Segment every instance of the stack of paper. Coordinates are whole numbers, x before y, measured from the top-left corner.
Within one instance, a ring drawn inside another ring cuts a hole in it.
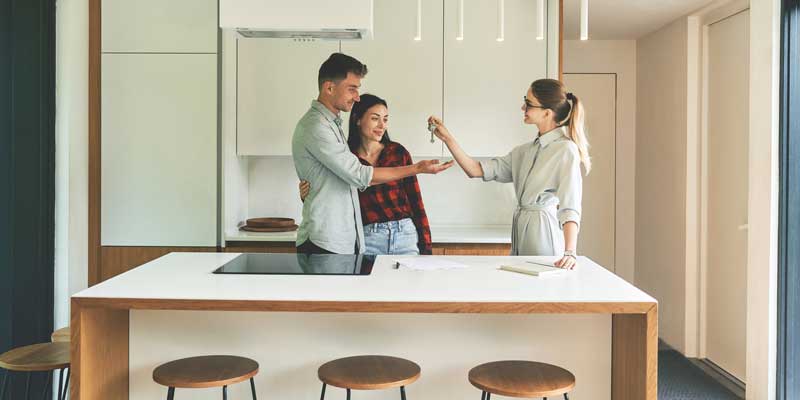
[[[452,269],[460,269],[469,267],[467,265],[438,257],[421,257],[417,258],[412,258],[395,260],[396,263],[403,267],[414,270],[429,270]]]
[[[526,262],[525,263],[509,265],[503,265],[498,269],[514,272],[536,276],[543,276],[556,275],[562,273],[564,269],[540,263]]]

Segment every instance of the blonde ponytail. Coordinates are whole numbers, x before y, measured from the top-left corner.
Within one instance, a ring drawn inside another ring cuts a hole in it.
[[[589,144],[585,132],[585,112],[582,104],[578,97],[569,92],[567,98],[571,98],[571,109],[568,124],[568,136],[578,147],[580,158],[586,173],[588,175],[592,167],[591,158],[589,154]]]

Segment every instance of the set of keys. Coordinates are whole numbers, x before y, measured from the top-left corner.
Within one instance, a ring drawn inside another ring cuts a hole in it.
[[[430,143],[434,143],[435,142],[435,138],[434,131],[436,130],[436,126],[433,122],[429,121],[428,124],[428,131],[429,131],[431,136],[430,139]]]

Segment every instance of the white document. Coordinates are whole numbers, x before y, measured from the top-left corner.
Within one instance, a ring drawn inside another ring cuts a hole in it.
[[[467,265],[450,260],[439,258],[441,257],[420,257],[418,258],[399,259],[395,260],[395,264],[413,270],[433,270],[456,269],[461,269],[469,267]]]

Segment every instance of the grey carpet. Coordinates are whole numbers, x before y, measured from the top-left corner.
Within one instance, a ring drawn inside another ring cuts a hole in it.
[[[658,400],[740,400],[737,396],[712,378],[698,367],[693,364],[677,351],[671,350],[658,351]]]

